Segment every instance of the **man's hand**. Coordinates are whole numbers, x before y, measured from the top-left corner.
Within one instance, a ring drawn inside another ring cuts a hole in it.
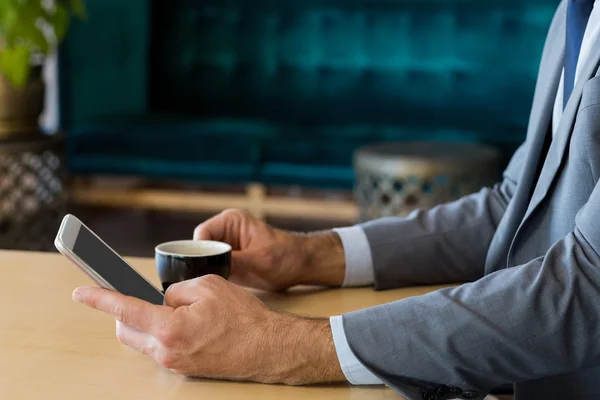
[[[346,381],[340,368],[327,319],[307,319],[272,311],[251,293],[214,274],[172,285],[167,291],[165,297],[166,306],[158,306],[108,290],[96,288],[77,288],[73,294],[74,300],[109,314],[117,320],[117,336],[120,342],[149,356],[165,367],[185,376],[274,383],[282,383],[294,385]]]
[[[277,291],[286,289],[297,284],[320,284],[330,286],[342,286],[345,274],[345,262],[343,248],[339,236],[333,232],[306,234],[291,233],[276,229],[242,211],[236,210],[227,210],[198,226],[194,233],[194,239],[223,241],[233,246],[231,281],[243,285],[260,289]]]

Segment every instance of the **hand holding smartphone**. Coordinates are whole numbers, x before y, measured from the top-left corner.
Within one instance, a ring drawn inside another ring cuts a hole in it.
[[[101,239],[77,218],[69,214],[64,217],[55,240],[55,245],[58,250],[74,263],[100,287],[116,291],[126,295],[138,298],[157,305],[164,305],[164,296],[160,290],[153,285],[140,274]]]

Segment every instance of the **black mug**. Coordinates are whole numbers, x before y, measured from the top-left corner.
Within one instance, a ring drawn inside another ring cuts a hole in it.
[[[195,240],[183,240],[163,243],[155,247],[155,258],[158,275],[164,291],[172,284],[210,274],[215,274],[227,279],[229,276],[231,264],[231,254],[232,250],[231,246],[225,243],[215,241]]]

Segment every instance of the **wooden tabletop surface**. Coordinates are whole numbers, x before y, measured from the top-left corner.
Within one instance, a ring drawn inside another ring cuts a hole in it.
[[[156,364],[153,360],[121,345],[115,338],[115,321],[109,317],[71,301],[72,290],[79,285],[92,285],[91,281],[63,256],[56,254],[0,251],[0,273],[3,281],[0,309],[0,398],[26,400],[34,399],[59,400],[80,398],[90,400],[103,399],[191,399],[289,399],[400,399],[394,391],[380,387],[361,388],[344,385],[309,387],[296,387],[191,379],[178,376]],[[377,292],[367,289],[322,290],[313,288],[298,288],[286,294],[258,293],[265,302],[276,308],[313,316],[330,316],[428,292],[438,287],[426,287]],[[158,284],[152,259],[129,259],[131,263],[154,283]]]

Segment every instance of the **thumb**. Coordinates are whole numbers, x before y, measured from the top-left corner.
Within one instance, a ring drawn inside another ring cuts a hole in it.
[[[232,246],[235,251],[240,248],[240,237],[243,224],[243,220],[247,217],[243,213],[236,211],[225,211],[220,214],[198,225],[194,231],[194,240],[211,240],[225,242]]]
[[[209,220],[201,224],[196,227],[193,234],[193,240],[220,240],[224,233],[222,227],[218,227],[213,220]]]

